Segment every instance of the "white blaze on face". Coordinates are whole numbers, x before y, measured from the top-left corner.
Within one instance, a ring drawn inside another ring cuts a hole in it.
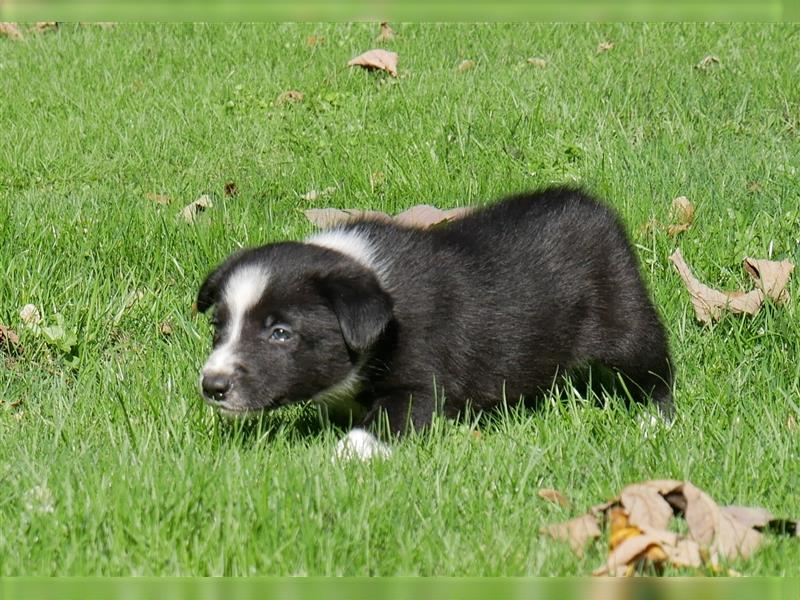
[[[262,267],[256,266],[245,266],[235,271],[228,279],[219,300],[219,304],[224,304],[228,312],[228,321],[224,333],[225,337],[209,357],[202,370],[203,375],[233,375],[237,361],[236,350],[244,324],[244,314],[257,304],[267,287],[269,280],[268,275]]]

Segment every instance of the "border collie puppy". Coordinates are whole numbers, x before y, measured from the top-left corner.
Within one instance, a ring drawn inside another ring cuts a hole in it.
[[[508,198],[443,225],[424,230],[365,219],[341,225],[300,242],[286,241],[237,252],[208,276],[198,294],[197,307],[201,313],[215,306],[213,350],[202,370],[201,385],[205,400],[226,415],[239,415],[309,400],[325,405],[330,415],[358,425],[341,443],[337,451],[362,458],[388,454],[388,448],[366,431],[385,419],[392,434],[427,425],[436,411],[453,417],[468,406],[478,411],[535,397],[550,388],[556,375],[597,362],[613,370],[635,400],[652,399],[665,418],[672,418],[672,371],[665,332],[640,276],[635,257],[620,221],[608,207],[576,189],[554,188]]]

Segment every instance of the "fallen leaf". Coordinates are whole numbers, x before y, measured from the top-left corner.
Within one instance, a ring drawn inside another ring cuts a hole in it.
[[[324,197],[328,196],[336,192],[337,188],[334,186],[330,186],[320,191],[312,190],[300,196],[301,199],[307,201],[312,202]]]
[[[685,516],[691,537],[703,547],[708,547],[713,554],[720,555],[729,560],[741,557],[747,558],[761,543],[762,534],[740,520],[735,512],[722,510],[709,495],[689,482],[685,482],[682,489],[687,504]]]
[[[672,203],[670,219],[674,223],[669,225],[667,229],[668,236],[673,237],[680,233],[689,229],[693,222],[695,210],[693,204],[685,196],[681,196],[674,199]]]
[[[0,351],[4,351],[8,354],[17,354],[21,353],[22,349],[19,336],[15,331],[1,324],[0,325]]]
[[[585,545],[589,540],[600,537],[601,533],[596,518],[588,513],[565,522],[552,525],[540,529],[540,533],[548,535],[554,539],[568,542],[575,553],[579,556],[583,555]]]
[[[789,431],[796,432],[798,427],[797,422],[794,416],[790,414],[787,419],[786,425]]]
[[[304,93],[294,90],[289,90],[281,93],[275,100],[275,104],[280,106],[287,103],[291,103],[302,102],[304,98]]]
[[[169,205],[172,200],[169,196],[161,194],[148,193],[144,195],[146,199],[161,205]]]
[[[620,494],[621,504],[627,511],[630,524],[640,527],[650,527],[661,530],[666,529],[673,515],[673,510],[656,488],[639,484],[633,484],[625,487]]]
[[[54,31],[58,29],[59,23],[55,21],[40,21],[35,23],[33,30],[38,33],[42,33],[50,31]]]
[[[24,324],[30,326],[38,325],[42,320],[41,314],[38,308],[32,304],[25,304],[20,311],[20,317]]]
[[[698,62],[695,68],[701,70],[707,70],[713,66],[721,64],[719,58],[713,55],[707,55]]]
[[[466,59],[459,64],[457,68],[459,72],[463,72],[471,69],[475,67],[476,65],[475,61]]]
[[[537,57],[532,57],[527,59],[527,62],[531,65],[535,67],[543,69],[546,68],[548,63],[545,59]]]
[[[376,37],[376,41],[380,42],[389,41],[395,38],[395,33],[386,21],[380,23],[380,34]]]
[[[755,193],[761,191],[761,186],[759,182],[755,181],[750,181],[749,183],[748,181],[746,188],[748,192]]]
[[[763,301],[763,294],[756,290],[748,294],[737,295],[721,292],[703,284],[695,278],[682,256],[680,250],[676,250],[670,257],[689,291],[697,319],[704,324],[720,318],[725,309],[735,313],[755,314],[759,309]]]
[[[721,511],[736,519],[747,526],[755,528],[761,528],[766,526],[775,519],[774,515],[769,511],[760,507],[726,506],[720,508]]]
[[[482,436],[480,431],[478,430],[471,430],[470,433],[471,437],[476,440],[480,440]]]
[[[224,195],[228,197],[236,196],[238,193],[238,188],[237,184],[233,181],[227,181],[224,186]]]
[[[564,508],[568,508],[571,504],[564,494],[563,494],[557,490],[548,488],[542,488],[537,493],[538,496],[544,500],[558,505]]]
[[[0,22],[0,37],[4,36],[9,38],[13,40],[23,40],[23,35],[20,29],[16,23],[8,22]]]
[[[671,564],[676,567],[683,567],[698,568],[702,566],[703,562],[700,551],[700,546],[696,541],[689,539],[680,539],[674,546],[666,545],[663,548]]]
[[[323,44],[325,41],[325,36],[309,35],[307,38],[307,44],[309,47],[313,47],[317,45]]]
[[[159,325],[159,332],[161,335],[166,337],[171,335],[173,332],[173,328],[169,322],[164,322]]]
[[[397,76],[397,66],[398,54],[393,52],[382,49],[372,49],[353,58],[347,63],[347,67],[358,66],[368,69],[374,69],[383,70],[395,77]]]
[[[470,211],[466,208],[458,208],[447,210],[442,210],[429,205],[418,205],[400,213],[394,217],[394,221],[398,224],[403,226],[427,228],[437,224],[455,219]]]
[[[756,283],[758,287],[764,294],[777,302],[782,303],[788,302],[789,298],[788,292],[786,288],[790,276],[794,268],[794,264],[788,261],[773,261],[762,259],[757,259],[746,257],[744,260],[744,267],[746,271]]]
[[[187,223],[194,223],[198,214],[208,209],[213,207],[213,203],[209,195],[203,195],[183,208],[179,214]]]
[[[664,551],[659,536],[654,534],[642,534],[627,538],[618,546],[610,552],[604,565],[591,573],[596,576],[610,574],[617,576],[623,576],[632,574],[632,570],[627,569],[635,566],[638,561],[646,559],[655,564],[663,563],[667,559],[667,555]]]
[[[602,41],[597,47],[596,53],[599,54],[606,52],[614,48],[614,43],[612,42],[606,41]]]
[[[303,211],[307,219],[313,224],[320,228],[325,229],[338,225],[361,219],[371,219],[386,222],[390,222],[391,218],[385,213],[378,211],[351,209],[321,208],[323,209],[308,209]]]

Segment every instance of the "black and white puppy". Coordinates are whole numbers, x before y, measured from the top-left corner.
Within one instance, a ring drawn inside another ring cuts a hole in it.
[[[428,231],[368,220],[356,221],[313,236],[303,242],[282,242],[237,252],[208,276],[198,293],[197,306],[201,312],[215,306],[213,351],[202,369],[202,391],[208,403],[227,415],[238,415],[309,400],[325,405],[333,417],[342,416],[357,425],[339,447],[363,458],[389,450],[366,430],[385,418],[392,434],[427,425],[436,411],[452,417],[468,406],[479,411],[537,396],[550,387],[556,375],[596,362],[614,370],[636,400],[651,398],[666,418],[672,417],[672,371],[665,332],[639,273],[637,262],[620,221],[609,208],[577,189],[557,188],[511,197]]]

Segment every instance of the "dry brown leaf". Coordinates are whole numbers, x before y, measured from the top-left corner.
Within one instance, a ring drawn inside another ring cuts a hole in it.
[[[326,228],[364,218],[387,222],[393,222],[400,226],[426,228],[459,218],[469,213],[472,209],[468,207],[462,207],[446,210],[442,210],[429,205],[418,205],[400,213],[393,218],[384,212],[379,211],[352,209],[341,209],[329,208],[304,210],[304,214],[311,222],[321,228]]]
[[[654,489],[660,494],[664,496],[680,488],[684,482],[679,480],[649,480],[640,483],[640,485]]]
[[[168,337],[173,333],[173,329],[172,325],[168,322],[164,322],[159,325],[159,333],[163,336]]]
[[[750,527],[761,528],[766,526],[775,519],[774,515],[769,511],[760,507],[726,506],[720,508],[721,511],[736,519],[740,522]]]
[[[380,34],[376,37],[376,41],[380,42],[389,41],[395,38],[395,33],[386,21],[380,23]]]
[[[683,485],[683,491],[687,504],[685,515],[691,536],[703,547],[708,547],[713,555],[719,555],[730,560],[741,556],[746,558],[760,545],[762,537],[761,533],[739,520],[735,512],[721,510],[710,496],[689,482]]]
[[[604,41],[599,44],[597,48],[596,53],[599,54],[606,52],[614,48],[614,42]]]
[[[756,283],[758,288],[769,297],[779,303],[785,303],[790,299],[786,287],[791,274],[794,268],[794,264],[789,261],[773,261],[762,259],[757,259],[746,257],[744,260],[744,267],[746,271]]]
[[[325,36],[309,35],[307,38],[307,46],[312,47],[325,43]]]
[[[671,564],[677,567],[685,567],[698,568],[702,566],[703,562],[700,551],[700,546],[696,541],[689,539],[679,539],[675,545],[666,545],[662,546]]]
[[[544,500],[558,505],[565,508],[569,507],[571,504],[564,494],[563,494],[557,490],[548,488],[542,488],[536,493],[540,498]]]
[[[450,211],[445,211],[429,205],[417,205],[398,214],[394,217],[394,221],[398,224],[404,226],[426,228],[455,218]],[[457,217],[460,214],[456,213]]]
[[[713,55],[707,55],[699,61],[695,68],[702,70],[707,70],[713,66],[721,64],[719,58]]]
[[[633,484],[625,487],[620,494],[621,503],[627,511],[630,524],[639,527],[649,527],[660,530],[666,529],[673,514],[673,509],[664,499],[657,489],[649,486],[638,484]]]
[[[42,33],[50,31],[54,31],[58,29],[59,23],[55,21],[40,21],[36,22],[32,30],[38,33]]]
[[[460,73],[471,69],[475,67],[476,65],[475,61],[467,59],[465,59],[458,65],[457,69]]]
[[[38,308],[33,304],[26,304],[21,308],[19,315],[24,324],[31,326],[38,325],[42,320],[41,314]]]
[[[21,353],[22,349],[19,336],[15,331],[1,324],[0,325],[0,352],[5,352],[9,354],[17,354]]]
[[[676,249],[669,259],[674,264],[685,284],[690,295],[697,319],[703,323],[708,323],[721,317],[725,309],[737,314],[744,313],[753,315],[758,311],[763,303],[764,295],[759,289],[740,295],[722,292],[709,287],[695,278],[685,261],[680,250]]]
[[[0,37],[4,36],[9,38],[13,40],[23,40],[23,35],[19,27],[16,23],[10,22],[0,22]]]
[[[187,223],[194,223],[198,214],[208,209],[213,207],[213,203],[209,195],[203,195],[183,208],[179,214]]]
[[[671,237],[675,237],[679,234],[686,231],[690,228],[690,223],[683,223],[681,224],[675,224],[667,226],[667,234]]]
[[[748,192],[755,193],[761,191],[761,185],[759,182],[755,181],[750,181],[749,183],[748,181],[746,188]]]
[[[798,425],[797,426],[797,421],[794,416],[790,414],[787,419],[786,425],[789,431],[793,432],[797,431]]]
[[[304,98],[304,93],[294,90],[289,90],[281,93],[275,100],[275,104],[279,106],[287,103],[291,103],[302,102]]]
[[[543,69],[547,67],[548,63],[547,60],[539,57],[531,57],[527,59],[527,63],[535,67]]]
[[[609,553],[605,564],[591,573],[596,576],[610,574],[620,576],[632,574],[627,568],[642,559],[647,558],[655,563],[663,562],[668,557],[661,547],[658,535],[642,534],[627,538],[618,546]]]
[[[385,212],[351,209],[321,208],[323,209],[308,209],[303,211],[307,219],[313,224],[320,228],[325,229],[338,225],[348,223],[360,219],[371,219],[390,223],[391,219]]]
[[[579,517],[569,520],[565,522],[552,525],[540,529],[540,533],[548,535],[554,539],[568,542],[574,551],[578,556],[582,556],[586,544],[590,539],[598,538],[601,534],[596,518],[588,513]]]
[[[302,200],[312,202],[324,197],[326,197],[336,192],[337,188],[334,186],[330,186],[320,191],[316,190],[311,190],[305,194],[301,195],[300,197]]]
[[[397,66],[398,54],[393,52],[382,49],[372,49],[353,58],[347,64],[348,67],[359,66],[368,69],[374,69],[383,70],[395,77],[397,76]]]
[[[227,181],[224,185],[224,189],[223,191],[225,196],[230,197],[238,195],[238,187],[235,181]]]
[[[172,200],[169,196],[161,194],[152,193],[148,193],[144,195],[146,199],[161,205],[169,205]]]

